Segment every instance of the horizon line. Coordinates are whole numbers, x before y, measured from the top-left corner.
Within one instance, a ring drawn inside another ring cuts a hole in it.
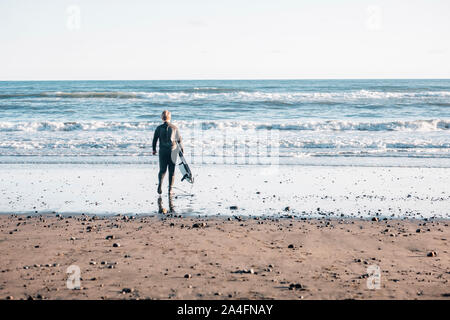
[[[446,78],[442,77],[429,77],[393,78],[377,78],[372,78],[221,78],[190,78],[156,79],[16,79],[10,80],[6,79],[0,79],[0,82],[42,82],[49,81],[47,82],[66,81],[285,81],[289,80],[293,81],[300,80],[450,80],[450,77]]]

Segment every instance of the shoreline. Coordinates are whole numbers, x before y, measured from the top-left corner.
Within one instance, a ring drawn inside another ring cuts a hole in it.
[[[78,213],[101,214],[134,214],[145,215],[158,213],[160,203],[168,209],[172,204],[176,211],[190,216],[205,215],[277,216],[285,214],[285,208],[289,207],[289,215],[309,217],[329,216],[338,218],[342,216],[357,218],[363,217],[396,218],[450,218],[448,184],[450,170],[438,168],[329,167],[278,166],[262,167],[217,166],[191,167],[195,177],[195,185],[180,181],[180,174],[176,171],[174,193],[171,202],[166,194],[167,180],[163,185],[162,202],[156,193],[158,168],[154,166],[79,166],[30,165],[26,166],[0,166],[0,184],[4,185],[1,190],[0,213],[46,213],[73,214]],[[229,207],[239,207],[233,211]]]
[[[450,259],[449,253],[450,229],[448,219],[425,220],[421,219],[392,219],[375,221],[353,218],[333,218],[313,219],[244,217],[240,218],[225,217],[172,217],[168,215],[127,217],[122,215],[100,217],[96,215],[58,216],[31,216],[12,214],[0,216],[0,249],[3,255],[0,265],[0,299],[266,299],[449,299]],[[78,265],[81,271],[81,289],[72,291],[66,287],[67,269],[70,265]],[[378,265],[381,271],[381,289],[367,289],[367,266]]]
[[[299,215],[286,213],[282,213],[265,215],[260,215],[224,214],[219,214],[215,215],[205,214],[164,213],[151,213],[147,214],[121,213],[114,214],[108,213],[87,213],[75,212],[71,213],[41,212],[37,213],[31,212],[24,212],[12,213],[0,212],[0,217],[33,218],[74,218],[83,217],[96,220],[99,219],[118,219],[136,220],[146,218],[163,219],[192,219],[206,221],[223,221],[244,221],[248,220],[277,222],[289,220],[290,221],[335,221],[342,222],[349,221],[372,222],[384,222],[388,221],[409,222],[440,222],[445,223],[450,222],[450,217],[391,217],[381,216],[367,217],[345,216],[329,216],[325,214],[313,216],[307,215]]]

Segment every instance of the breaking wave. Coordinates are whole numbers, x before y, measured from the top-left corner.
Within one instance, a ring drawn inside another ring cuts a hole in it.
[[[327,92],[300,92],[296,91],[280,92],[268,92],[256,90],[250,90],[243,88],[195,87],[182,89],[149,91],[104,91],[100,92],[94,91],[78,91],[74,92],[54,91],[26,94],[17,93],[11,94],[0,94],[0,99],[23,98],[56,98],[89,99],[101,98],[104,99],[145,99],[150,100],[157,99],[169,101],[213,99],[215,98],[228,100],[251,101],[280,101],[285,103],[318,102],[326,102],[330,103],[338,101],[347,102],[363,100],[404,99],[414,99],[445,98],[450,97],[450,91],[428,91],[410,92],[404,91],[400,92],[390,91],[362,90]]]
[[[243,121],[181,121],[174,123],[181,129],[193,129],[210,130],[214,129],[221,130],[231,129],[238,130],[272,130],[295,131],[412,131],[425,132],[450,130],[450,120],[438,119],[429,119],[431,120],[381,121],[353,121],[333,120],[311,121],[298,121],[282,123],[270,123]],[[0,123],[0,132],[5,132],[22,131],[26,132],[41,131],[117,131],[130,130],[136,131],[152,130],[161,122],[147,121],[75,121],[71,122],[55,121],[36,121],[24,122],[5,121]]]

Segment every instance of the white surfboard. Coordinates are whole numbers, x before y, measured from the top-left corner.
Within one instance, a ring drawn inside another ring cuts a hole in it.
[[[185,180],[185,179],[192,184],[194,183],[194,179],[191,171],[184,156],[178,143],[177,141],[178,154],[180,159],[180,161],[178,164],[179,169],[182,175],[182,177],[181,181]]]

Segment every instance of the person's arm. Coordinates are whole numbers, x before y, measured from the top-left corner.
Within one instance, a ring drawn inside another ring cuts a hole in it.
[[[184,147],[183,149],[182,139],[178,129],[176,131],[176,138],[182,152],[183,154],[184,152]]]
[[[159,138],[159,127],[157,127],[154,133],[152,145],[153,153],[154,156],[156,153],[156,147],[157,141]]]

